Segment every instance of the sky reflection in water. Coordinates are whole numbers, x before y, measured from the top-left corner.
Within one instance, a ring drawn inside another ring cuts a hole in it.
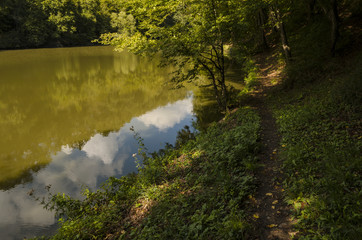
[[[108,178],[112,176],[118,177],[136,171],[136,167],[132,154],[137,152],[138,146],[129,127],[133,126],[143,139],[146,146],[150,152],[155,151],[164,146],[166,142],[174,143],[178,130],[191,123],[193,118],[192,95],[184,99],[155,109],[131,120],[116,132],[111,132],[106,136],[96,134],[79,150],[66,145],[62,147],[60,151],[53,155],[51,163],[45,168],[34,174],[33,181],[24,185],[18,185],[9,191],[0,191],[0,238],[4,240],[9,239],[17,239],[24,236],[30,237],[39,234],[46,234],[55,230],[56,222],[53,213],[44,210],[40,204],[34,204],[34,199],[26,195],[30,189],[34,189],[36,197],[46,194],[45,186],[51,184],[51,192],[62,192],[75,197],[80,197],[82,185],[95,189]]]
[[[0,240],[21,239],[52,232],[56,226],[53,213],[47,212],[27,194],[31,189],[35,189],[35,196],[43,197],[46,193],[45,186],[51,185],[51,191],[69,194],[78,198],[84,184],[94,190],[110,176],[120,176],[136,170],[132,154],[137,152],[137,142],[133,137],[133,133],[129,130],[131,126],[140,134],[149,150],[154,151],[164,146],[165,142],[173,143],[179,129],[191,123],[193,107],[191,94],[185,89],[171,90],[168,73],[173,69],[159,69],[157,59],[151,61],[126,52],[116,53],[110,47],[84,47],[72,48],[0,51]]]

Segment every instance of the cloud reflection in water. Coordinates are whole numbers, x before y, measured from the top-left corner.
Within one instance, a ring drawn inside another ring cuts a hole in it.
[[[158,108],[137,118],[148,127],[152,125],[159,129],[161,131],[166,131],[167,129],[172,127],[179,123],[189,115],[190,115],[193,109],[192,100],[191,102],[189,98],[179,101],[173,104],[168,104],[167,106]]]
[[[33,234],[45,234],[49,229],[53,228],[56,221],[53,214],[44,210],[45,209],[26,194],[31,189],[35,189],[35,194],[41,196],[46,194],[45,186],[51,184],[51,192],[62,192],[68,194],[73,197],[80,197],[80,193],[83,185],[95,189],[110,176],[114,176],[118,177],[136,171],[134,160],[132,154],[137,152],[138,146],[136,141],[133,137],[133,133],[129,130],[132,125],[139,134],[140,134],[150,152],[156,151],[167,142],[174,142],[178,131],[185,125],[190,125],[193,117],[192,112],[192,96],[187,98],[166,106],[158,108],[139,117],[132,119],[130,123],[125,124],[119,131],[110,133],[106,136],[99,134],[94,135],[83,147],[81,150],[72,148],[68,146],[63,146],[59,152],[52,157],[52,162],[44,169],[35,174],[32,182],[25,185],[19,185],[8,191],[0,191],[0,232],[6,228],[7,235],[1,235],[1,239],[14,239],[14,236],[24,235],[31,238]],[[9,233],[8,229],[13,229]]]

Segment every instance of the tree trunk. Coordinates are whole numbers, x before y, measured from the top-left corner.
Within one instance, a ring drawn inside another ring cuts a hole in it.
[[[279,9],[275,6],[273,7],[272,8],[272,12],[273,11],[276,24],[278,30],[280,34],[283,51],[284,54],[286,59],[287,64],[289,64],[291,61],[292,55],[287,36],[284,24],[281,17],[280,16]]]
[[[282,44],[282,46],[287,63],[290,63],[292,56],[291,51],[287,37],[287,35],[285,29],[284,24],[281,20],[278,25],[279,25],[278,28],[279,28]]]
[[[230,111],[229,110],[228,108],[229,102],[229,93],[226,85],[225,72],[226,71],[225,64],[225,57],[224,48],[224,44],[222,41],[220,46],[221,50],[221,67],[220,71],[221,77],[222,95],[224,100],[224,106],[223,106],[226,112]]]
[[[307,8],[308,14],[308,21],[311,21],[314,15],[314,9],[316,2],[316,0],[309,0]]]
[[[268,49],[269,47],[267,43],[265,32],[265,27],[264,29],[265,23],[265,17],[264,12],[262,8],[260,8],[258,12],[258,16],[257,21],[258,19],[257,23],[259,28],[261,45],[262,50]]]
[[[330,48],[330,52],[333,58],[335,55],[335,50],[336,46],[339,36],[339,22],[338,13],[337,0],[330,0],[329,4],[322,4],[322,7],[331,24],[331,34],[330,38],[331,43]]]
[[[214,95],[219,107],[223,109],[222,96],[220,96],[216,77],[213,71],[208,65],[208,64],[204,62],[201,60],[198,61],[208,73],[209,75],[209,79],[213,80],[212,81],[212,84],[214,92]]]
[[[338,40],[339,36],[338,15],[337,2],[336,0],[332,0],[332,7],[329,14],[329,17],[331,21],[332,26],[331,27],[331,54],[333,58],[335,54],[335,52],[336,44]]]

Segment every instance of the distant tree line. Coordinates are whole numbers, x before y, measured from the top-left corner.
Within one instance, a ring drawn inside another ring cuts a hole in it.
[[[111,24],[111,14],[120,11],[120,2],[109,0],[0,0],[0,49],[30,48],[87,45],[91,44],[91,41],[97,38],[103,33],[113,31]]]

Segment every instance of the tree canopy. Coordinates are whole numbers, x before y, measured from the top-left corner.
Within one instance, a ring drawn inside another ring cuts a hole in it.
[[[112,13],[118,12],[120,8],[118,1],[104,0],[58,0],[54,1],[50,0],[3,0],[0,4],[0,48],[15,48],[71,46],[89,45],[93,39],[97,38],[103,33],[108,32],[113,30],[110,21]]]
[[[334,56],[339,47],[338,42],[341,35],[341,21],[342,12],[351,16],[359,16],[361,11],[350,7],[358,5],[358,1],[314,0],[307,1],[283,0],[259,0],[255,1],[209,0],[196,1],[192,0],[176,1],[165,1],[135,0],[122,2],[123,9],[118,18],[112,18],[117,24],[112,25],[119,31],[101,35],[101,43],[113,45],[121,49],[125,48],[136,53],[151,56],[156,53],[162,54],[165,64],[175,65],[177,70],[173,79],[178,82],[195,80],[200,76],[206,76],[214,90],[214,94],[221,109],[226,112],[230,103],[230,90],[226,83],[226,71],[229,60],[233,57],[232,52],[237,52],[236,56],[243,62],[253,53],[264,50],[274,45],[279,45],[287,65],[293,69],[292,62],[308,58],[317,60],[321,64],[320,58],[328,56]],[[313,49],[313,53],[306,54],[300,53],[309,48]],[[347,42],[352,40],[347,38]]]

